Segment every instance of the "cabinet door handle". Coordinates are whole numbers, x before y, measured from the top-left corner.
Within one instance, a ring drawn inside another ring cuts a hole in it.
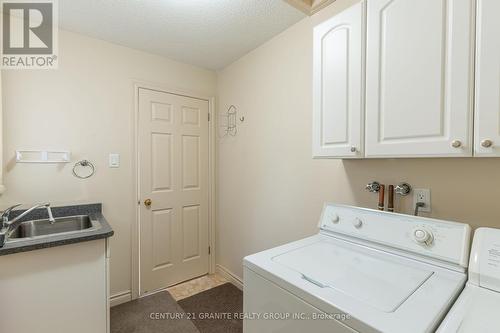
[[[453,140],[451,144],[453,148],[460,148],[462,146],[462,142],[459,140]]]
[[[489,148],[493,146],[493,144],[492,140],[486,139],[482,141],[481,142],[481,146],[485,148]]]
[[[150,207],[152,205],[152,201],[151,199],[147,199],[144,201],[144,205],[147,207]]]

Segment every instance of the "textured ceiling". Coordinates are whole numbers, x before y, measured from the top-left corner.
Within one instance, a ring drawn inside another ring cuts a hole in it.
[[[301,12],[281,0],[59,0],[60,13],[59,17],[61,28],[110,42],[164,56],[179,61],[214,70],[223,68],[243,55],[305,17]]]

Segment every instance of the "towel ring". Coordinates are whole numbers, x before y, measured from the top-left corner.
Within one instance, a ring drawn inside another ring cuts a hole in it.
[[[94,175],[95,171],[95,167],[94,166],[90,161],[86,160],[82,160],[75,163],[75,165],[73,167],[72,172],[74,176],[81,179],[85,179],[89,178]],[[90,173],[86,175],[81,176],[83,175],[78,174],[77,170],[79,167],[88,168],[90,168]]]

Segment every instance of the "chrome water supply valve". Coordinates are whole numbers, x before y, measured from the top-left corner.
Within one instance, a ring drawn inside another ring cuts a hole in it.
[[[368,183],[365,188],[368,191],[372,193],[378,193],[380,189],[380,183],[376,181],[371,181],[373,182]]]
[[[402,196],[406,196],[411,192],[412,188],[410,184],[406,183],[401,183],[395,187],[395,193],[400,195]]]

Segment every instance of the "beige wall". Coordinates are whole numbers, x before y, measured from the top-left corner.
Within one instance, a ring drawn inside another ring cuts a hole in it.
[[[0,71],[0,196],[5,190],[3,176],[3,162],[2,158],[3,154],[3,146],[2,142],[3,134],[3,127],[2,123],[3,121],[3,117],[2,86],[2,71]]]
[[[179,63],[160,57],[67,32],[60,31],[60,61],[58,70],[3,71],[5,184],[8,190],[0,199],[1,206],[19,202],[26,203],[49,201],[55,204],[82,202],[102,202],[105,215],[115,230],[111,245],[111,294],[130,290],[131,235],[130,230],[135,214],[133,181],[135,177],[133,170],[133,80],[140,80],[210,96],[215,96],[216,82],[215,73]],[[17,164],[13,161],[15,149],[67,149],[73,153],[73,162],[87,158],[96,164],[96,175],[88,180],[79,180],[71,175],[72,163],[64,165]],[[108,168],[108,154],[112,152],[121,154],[121,167],[116,169]]]
[[[500,159],[395,159],[346,161],[338,160],[315,160],[311,159],[312,97],[312,26],[356,1],[340,0],[311,18],[306,18],[272,40],[237,61],[218,74],[219,113],[233,103],[246,118],[235,138],[219,140],[218,164],[217,263],[242,277],[242,258],[248,254],[315,233],[317,223],[323,202],[327,201],[375,208],[377,198],[363,189],[371,179],[394,185],[404,180],[417,187],[431,188],[433,217],[466,222],[474,226],[500,226]],[[412,198],[398,199],[397,208],[406,213],[411,211]]]
[[[367,160],[353,161],[311,159],[311,104],[312,25],[356,1],[339,0],[333,5],[311,18],[305,19],[220,72],[218,76],[220,113],[231,104],[235,104],[246,119],[239,129],[237,137],[220,139],[219,143],[218,176],[217,262],[238,275],[242,274],[241,262],[244,255],[315,233],[316,225],[323,202],[327,201],[375,207],[377,197],[363,190],[365,184],[374,179],[389,184],[405,180],[418,187],[431,188],[432,194],[433,216],[480,225],[500,226],[500,159]],[[133,181],[133,80],[141,80],[213,96],[217,90],[215,73],[64,31],[60,34],[60,69],[52,71],[4,71],[2,76],[4,116],[4,168],[7,191],[0,199],[0,206],[18,202],[50,201],[54,203],[103,202],[105,215],[117,232],[112,241],[111,283],[113,294],[130,290],[130,227],[135,216]],[[45,165],[17,164],[13,161],[15,149],[67,149],[72,151],[74,161],[84,158],[92,160],[97,166],[96,175],[88,180],[78,180],[71,175],[71,165]],[[121,153],[121,168],[112,169],[107,168],[107,155],[112,152]],[[411,210],[409,198],[396,207],[407,213]]]

